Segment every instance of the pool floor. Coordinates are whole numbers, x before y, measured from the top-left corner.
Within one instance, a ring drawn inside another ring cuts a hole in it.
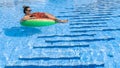
[[[120,58],[119,60],[120,54],[120,13],[119,15],[120,9],[120,1],[118,0],[83,0],[85,1],[77,0],[33,0],[35,1],[27,0],[11,0],[9,1],[5,0],[1,0],[0,5],[0,36],[0,68],[120,68]],[[54,25],[43,27],[27,27],[20,25],[20,19],[24,16],[22,7],[23,5],[27,5],[31,7],[33,13],[34,12],[46,12],[51,14],[55,16],[60,19],[68,19],[68,23],[58,23]]]

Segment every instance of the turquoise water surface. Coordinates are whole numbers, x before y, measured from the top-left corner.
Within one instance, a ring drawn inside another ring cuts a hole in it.
[[[0,0],[0,53],[0,68],[120,68],[120,58],[119,60],[120,54],[120,13],[119,15],[120,9],[120,1],[118,0],[83,0],[85,1],[77,0]],[[52,14],[58,18],[61,19],[67,19],[70,21],[67,23],[59,23],[51,26],[41,27],[25,27],[20,25],[20,19],[24,16],[22,7],[23,5],[27,5],[31,7],[33,13],[34,12],[46,12]]]

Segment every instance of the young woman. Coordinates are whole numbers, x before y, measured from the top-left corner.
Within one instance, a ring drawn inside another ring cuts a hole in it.
[[[69,21],[67,20],[60,20],[58,19],[54,16],[50,14],[42,12],[39,12],[31,13],[32,10],[31,9],[29,6],[23,6],[24,10],[23,11],[25,15],[22,19],[23,22],[23,20],[36,19],[40,19],[45,18],[55,20],[57,22],[65,23]]]

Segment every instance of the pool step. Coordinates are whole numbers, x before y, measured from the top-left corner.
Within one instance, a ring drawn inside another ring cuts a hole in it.
[[[36,49],[41,48],[39,49],[44,48],[70,48],[83,47],[89,47],[89,45],[85,44],[87,45],[64,45],[60,46],[60,45],[48,46],[33,46],[33,49]]]
[[[90,28],[88,29],[92,28],[103,27],[108,27],[105,25],[98,25],[100,26],[96,25],[98,26],[78,26],[80,27],[76,26],[78,27],[74,26],[68,27],[71,29],[77,29],[86,28]]]
[[[87,65],[65,65],[67,66],[61,65],[57,65],[47,66],[33,65],[22,65],[21,67],[21,65],[7,66],[4,68],[94,68],[98,67],[103,68],[104,66],[104,64],[98,64],[100,65],[96,64],[91,64]]]
[[[83,34],[77,35],[73,34],[75,35],[51,35],[47,36],[43,35],[44,36],[39,36],[36,38],[47,38],[60,37],[75,37],[88,36],[93,36],[97,34]]]
[[[47,66],[33,65],[22,65],[21,67],[21,65],[7,66],[4,68],[92,68],[101,67],[99,68],[104,67],[104,64],[94,64],[84,65],[80,64],[82,65],[65,65],[67,66],[61,65],[55,65]]]
[[[75,60],[79,60],[81,58],[79,57],[60,57],[56,58],[46,57],[34,57],[30,58],[19,58],[19,60],[28,61],[43,60],[43,61],[56,60],[72,60],[70,59]]]
[[[90,22],[86,23],[81,23],[77,22],[79,23],[72,22],[74,23],[70,23],[70,26],[77,25],[102,25],[107,23],[105,22],[93,23],[88,23]]]
[[[116,39],[111,37],[109,38],[93,38],[81,39],[73,39],[65,40],[67,39],[61,40],[45,40],[46,43],[51,43],[51,44],[55,43],[64,42],[62,43],[67,42],[92,42],[103,41],[107,41],[114,40]]]
[[[77,20],[84,21],[88,21],[92,22],[93,21],[106,20],[110,20],[110,18],[106,17],[107,18],[103,17],[102,19],[102,17],[98,19],[96,18],[92,18],[92,15],[91,18],[84,18],[86,17],[82,18],[76,17],[78,18],[74,17],[76,18],[72,18],[72,20]]]
[[[77,21],[82,22],[98,22],[101,21],[99,22],[103,21],[107,21],[111,19],[102,19],[90,20],[81,20],[77,19],[79,20],[75,19],[71,21],[73,21],[73,22]]]
[[[100,31],[120,31],[120,28],[109,28],[105,29],[95,29],[83,30],[72,30],[69,32],[74,33],[78,33],[83,32],[87,32]]]

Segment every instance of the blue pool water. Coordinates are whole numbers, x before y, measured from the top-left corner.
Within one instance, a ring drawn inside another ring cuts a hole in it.
[[[119,60],[120,54],[120,13],[119,15],[120,9],[120,1],[118,0],[66,0],[0,0],[0,53],[0,68],[67,68],[116,68],[120,68],[120,58]],[[67,19],[70,21],[67,23],[63,23],[65,24],[59,23],[51,26],[41,27],[24,27],[20,25],[20,20],[24,15],[22,6],[24,5],[28,5],[31,7],[33,12],[46,12],[55,15],[57,18],[62,19]]]

